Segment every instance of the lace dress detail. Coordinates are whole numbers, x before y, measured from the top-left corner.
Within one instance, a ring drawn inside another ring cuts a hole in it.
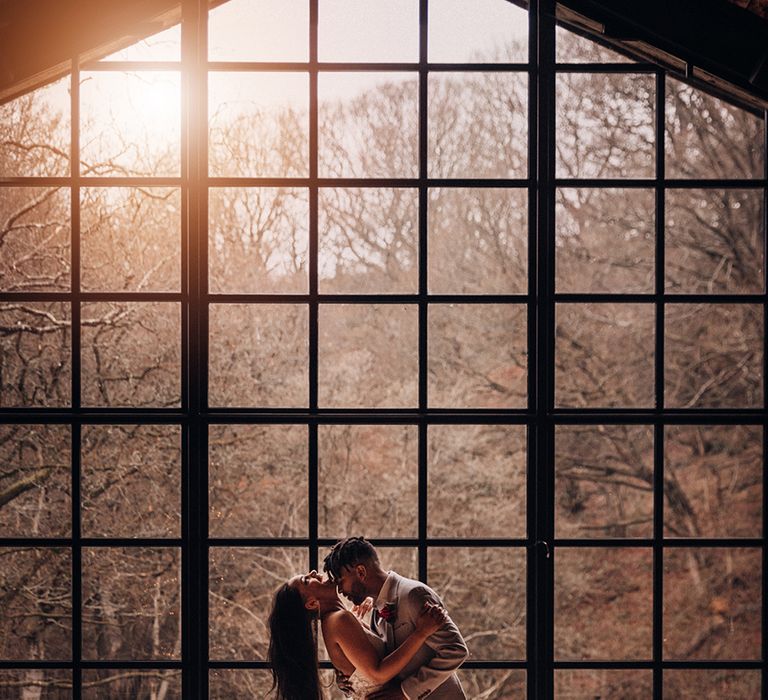
[[[349,678],[352,689],[351,700],[365,700],[368,694],[383,688],[383,684],[378,684],[365,677],[360,671],[356,670]],[[370,641],[381,659],[385,654],[385,643],[381,638],[369,629],[364,628]]]

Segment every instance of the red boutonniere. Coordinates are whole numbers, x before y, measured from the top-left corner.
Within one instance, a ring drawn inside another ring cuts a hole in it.
[[[386,602],[378,611],[379,616],[389,624],[393,624],[395,619],[396,613],[396,604],[393,602]]]

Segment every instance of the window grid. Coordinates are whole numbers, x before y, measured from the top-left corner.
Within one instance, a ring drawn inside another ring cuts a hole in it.
[[[552,669],[624,668],[653,669],[654,697],[661,697],[663,670],[679,668],[762,669],[762,661],[665,661],[662,648],[663,553],[678,546],[759,547],[765,575],[766,481],[763,469],[763,536],[756,538],[665,538],[663,529],[664,427],[670,425],[766,424],[761,409],[670,409],[664,406],[664,315],[668,303],[749,303],[762,305],[764,325],[767,319],[765,266],[763,294],[669,294],[664,288],[665,193],[672,188],[759,186],[768,205],[768,172],[759,180],[667,180],[664,165],[665,72],[638,64],[556,65],[554,59],[554,2],[531,2],[530,65],[427,65],[427,1],[420,1],[421,36],[419,64],[319,64],[317,60],[317,0],[311,1],[309,65],[310,87],[310,178],[207,178],[206,80],[209,69],[273,70],[298,67],[294,65],[206,63],[204,6],[196,0],[186,0],[183,70],[198,78],[187,85],[198,115],[188,117],[191,151],[182,155],[181,178],[86,178],[73,170],[68,178],[34,178],[35,184],[58,184],[70,187],[72,212],[71,293],[1,294],[2,300],[68,301],[71,307],[72,410],[32,409],[2,412],[3,422],[62,423],[72,428],[72,532],[70,538],[2,538],[2,545],[71,546],[73,582],[73,662],[0,662],[0,668],[72,668],[75,698],[81,691],[81,670],[96,668],[183,668],[184,694],[207,690],[209,668],[264,668],[263,662],[208,661],[208,563],[210,546],[306,546],[312,566],[317,565],[317,548],[333,541],[318,536],[318,425],[360,423],[417,425],[419,433],[418,529],[416,538],[378,539],[377,543],[417,547],[419,576],[426,579],[429,547],[439,546],[528,548],[528,606],[527,660],[468,662],[468,668],[527,668],[529,698],[553,695]],[[238,423],[297,423],[309,426],[309,525],[307,538],[209,538],[203,515],[208,513],[207,479],[208,425]],[[182,533],[178,538],[85,538],[80,531],[80,450],[82,425],[156,422],[182,425]],[[429,425],[485,423],[528,426],[528,535],[525,539],[471,540],[427,536],[427,429]],[[120,662],[82,660],[82,550],[83,546],[161,546],[182,548],[182,618],[184,626],[182,661]],[[554,437],[556,425],[651,424],[654,430],[653,538],[557,539],[554,532]],[[309,294],[296,296],[208,294],[207,276],[207,188],[227,184],[308,186],[310,197]],[[653,658],[640,661],[569,661],[553,659],[554,562],[558,548],[643,547],[653,552]],[[431,71],[488,70],[526,71],[531,78],[529,108],[529,177],[524,180],[456,180],[427,177],[427,77]],[[110,300],[182,300],[182,402],[180,410],[83,409],[80,397],[80,302]],[[485,295],[479,298],[427,294],[427,198],[429,187],[448,186],[529,187],[529,290],[527,295]],[[80,291],[80,189],[82,185],[165,184],[185,188],[182,242],[182,287],[180,293],[97,293]],[[417,70],[419,77],[419,177],[414,179],[324,179],[317,176],[317,74],[329,70]],[[317,293],[318,189],[330,185],[407,186],[419,191],[419,292],[414,295],[326,295]],[[208,307],[212,302],[299,303],[310,306],[309,409],[242,411],[207,407]],[[567,294],[554,291],[554,196],[557,186],[611,187],[654,187],[656,219],[655,289],[652,294]],[[431,409],[427,402],[427,312],[430,304],[451,302],[527,304],[529,349],[543,348],[528,354],[528,409],[507,411]],[[318,309],[327,302],[366,303],[372,301],[419,305],[419,411],[322,409],[318,405]],[[555,76],[561,72],[615,72],[654,74],[656,81],[656,177],[650,180],[555,178],[553,148],[557,137],[554,126]],[[554,308],[559,302],[652,302],[655,310],[655,407],[647,409],[564,409],[554,407]],[[79,163],[79,69],[75,60],[72,75],[71,164]],[[763,351],[763,406],[765,402],[768,361]],[[766,611],[761,618],[763,659],[766,645]],[[160,66],[129,63],[129,68]],[[768,207],[763,207],[765,237]],[[762,576],[763,606],[767,580]]]

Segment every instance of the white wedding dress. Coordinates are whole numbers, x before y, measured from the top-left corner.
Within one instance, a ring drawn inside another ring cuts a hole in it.
[[[366,700],[368,694],[383,688],[383,684],[378,684],[365,677],[359,670],[355,670],[349,678],[352,689],[351,700]],[[367,627],[363,627],[376,651],[381,659],[385,654],[385,643],[382,639]]]

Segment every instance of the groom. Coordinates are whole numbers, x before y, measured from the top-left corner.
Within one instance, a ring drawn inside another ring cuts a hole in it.
[[[336,543],[324,560],[324,570],[336,584],[339,592],[359,607],[369,596],[374,599],[371,627],[386,642],[386,654],[390,653],[402,643],[414,629],[416,620],[425,601],[442,605],[441,601],[431,589],[421,582],[403,577],[392,571],[387,572],[382,568],[375,547],[362,537],[350,537]],[[368,700],[423,700],[428,697],[432,700],[462,700],[466,698],[455,671],[468,656],[468,650],[459,630],[450,618],[445,624],[428,638],[426,642],[387,690],[376,692],[368,696]]]

